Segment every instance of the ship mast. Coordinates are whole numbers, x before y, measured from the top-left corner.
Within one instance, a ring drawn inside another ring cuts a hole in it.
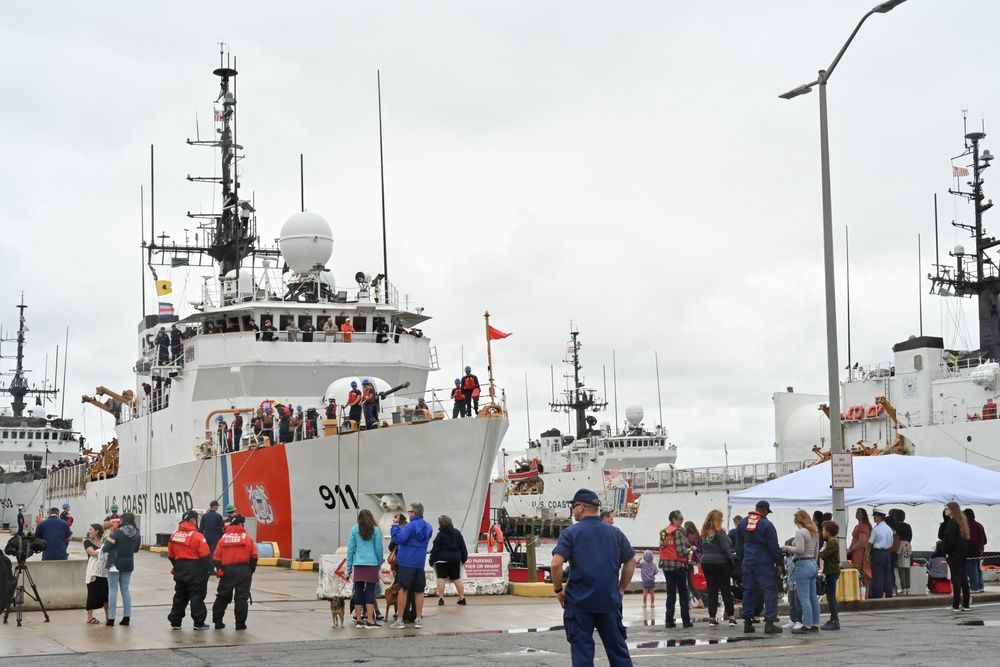
[[[26,328],[24,312],[27,307],[24,303],[22,294],[21,303],[16,307],[20,310],[18,332],[16,340],[17,344],[16,363],[13,377],[9,385],[0,389],[12,397],[12,409],[14,417],[23,417],[23,413],[26,406],[24,399],[26,395],[32,394],[39,398],[45,395],[57,396],[59,389],[28,387],[25,370],[23,365]]]
[[[576,438],[581,439],[593,432],[593,427],[596,423],[596,418],[586,414],[589,409],[595,412],[606,408],[608,402],[596,399],[596,392],[592,389],[585,389],[584,384],[581,380],[581,366],[579,358],[579,352],[581,345],[578,339],[579,331],[571,331],[571,338],[569,350],[570,357],[566,361],[572,368],[572,375],[566,375],[567,379],[572,377],[573,387],[564,391],[565,399],[561,401],[554,401],[549,404],[553,412],[569,409],[574,410],[576,421]]]
[[[983,223],[983,214],[993,206],[992,200],[984,201],[982,173],[989,167],[993,157],[989,150],[980,150],[980,143],[987,135],[983,132],[966,133],[966,150],[954,159],[972,156],[972,180],[967,183],[972,187],[971,192],[950,189],[949,193],[970,200],[974,206],[974,224],[951,223],[956,227],[968,230],[975,240],[975,253],[967,253],[960,245],[949,255],[955,258],[955,267],[936,263],[936,275],[930,277],[932,281],[932,294],[966,297],[978,296],[980,339],[978,352],[985,358],[1000,360],[1000,265],[995,256],[991,257],[987,252],[1000,245],[1000,240],[986,235]]]
[[[249,201],[239,199],[239,175],[237,167],[243,147],[235,142],[235,117],[236,101],[234,80],[239,72],[224,62],[212,73],[220,78],[220,90],[215,102],[222,105],[214,111],[217,137],[210,140],[187,140],[188,145],[218,148],[221,159],[221,176],[187,176],[188,181],[217,183],[221,186],[222,208],[221,213],[186,213],[189,218],[205,220],[198,225],[203,234],[202,240],[196,235],[194,244],[189,244],[186,237],[183,245],[167,241],[167,236],[154,237],[146,247],[149,263],[165,266],[202,265],[201,257],[206,256],[218,263],[220,282],[225,280],[227,275],[240,269],[243,260],[250,255],[276,258],[280,255],[278,248],[263,248],[258,246],[255,210]],[[227,59],[220,50],[220,60]]]

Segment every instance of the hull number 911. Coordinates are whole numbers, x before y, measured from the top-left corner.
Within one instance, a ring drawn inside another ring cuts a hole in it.
[[[332,490],[328,485],[321,485],[318,490],[325,506],[329,509],[336,509],[338,498],[343,509],[358,509],[359,507],[357,499],[350,485],[346,485],[342,487],[339,485],[334,486]]]

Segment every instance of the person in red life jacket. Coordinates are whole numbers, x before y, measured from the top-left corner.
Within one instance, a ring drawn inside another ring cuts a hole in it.
[[[455,379],[455,387],[451,394],[454,401],[453,415],[453,419],[466,416],[465,409],[465,395],[462,390],[461,385],[461,379]]]
[[[73,518],[70,513],[70,507],[69,503],[64,503],[62,506],[62,511],[59,517],[66,522],[71,528],[73,524]]]
[[[245,519],[243,515],[235,513],[229,516],[225,533],[215,548],[213,559],[220,579],[212,612],[214,626],[216,630],[225,628],[223,620],[227,608],[235,593],[235,617],[237,630],[245,630],[248,613],[248,603],[253,574],[256,568],[258,559],[258,551],[252,538],[244,529]]]
[[[274,419],[271,407],[266,407],[264,410],[264,414],[262,418],[262,426],[263,428],[262,433],[263,437],[267,438],[270,445],[275,444],[274,437]]]
[[[753,619],[756,597],[762,594],[765,606],[765,634],[779,634],[783,631],[777,624],[777,593],[778,577],[784,572],[782,552],[779,547],[775,526],[766,518],[770,514],[769,501],[762,500],[757,503],[755,508],[738,526],[736,536],[736,553],[742,564],[744,594],[743,603],[744,633],[754,633]]]
[[[358,424],[361,422],[362,410],[361,402],[362,398],[362,394],[356,381],[352,381],[347,403],[348,409],[348,418]]]
[[[232,442],[232,451],[239,451],[241,446],[243,425],[243,418],[239,410],[235,410],[233,420],[231,424]]]
[[[111,522],[113,530],[117,530],[121,521],[121,517],[118,512],[119,508],[118,504],[112,504],[110,507],[111,513],[103,520],[107,522]]]
[[[293,436],[293,440],[298,441],[304,439],[305,425],[304,426],[305,418],[302,407],[302,406],[296,406],[296,411],[291,420],[291,424]]]
[[[337,405],[335,397],[331,396],[325,410],[326,419],[335,420],[337,413]]]
[[[686,572],[689,560],[690,544],[682,527],[685,518],[680,510],[672,510],[668,517],[670,523],[660,532],[660,548],[659,563],[665,577],[667,594],[665,626],[669,628],[676,627],[674,612],[678,597],[683,628],[693,627],[690,617],[689,604],[688,578]]]
[[[473,374],[470,366],[465,366],[465,374],[462,380],[462,387],[465,398],[465,413],[467,417],[473,414],[478,414],[479,408],[480,385],[477,376]]]
[[[363,392],[362,397],[362,403],[364,411],[365,423],[366,429],[372,429],[375,424],[375,392],[372,383],[367,378],[362,381]]]
[[[172,605],[168,617],[172,629],[180,629],[189,602],[195,630],[206,630],[211,628],[206,622],[207,610],[205,603],[208,581],[213,569],[209,548],[204,536],[198,530],[198,512],[189,509],[183,515],[177,530],[171,535],[168,545],[168,557],[173,567],[172,571],[175,584]]]

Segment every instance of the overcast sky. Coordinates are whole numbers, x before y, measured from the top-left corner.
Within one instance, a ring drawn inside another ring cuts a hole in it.
[[[683,466],[721,464],[723,442],[733,463],[773,459],[773,391],[825,392],[826,359],[817,94],[782,101],[777,95],[811,80],[829,64],[873,0],[722,2],[469,2],[7,3],[0,29],[0,217],[6,237],[0,248],[0,322],[12,329],[23,290],[31,329],[27,363],[37,383],[69,328],[69,374],[64,411],[93,442],[111,438],[111,423],[78,399],[98,386],[133,388],[137,322],[141,319],[140,187],[149,223],[149,146],[156,145],[156,226],[180,241],[194,225],[185,212],[213,209],[212,186],[188,183],[184,176],[213,174],[215,153],[185,145],[184,139],[209,136],[221,40],[237,60],[238,141],[245,146],[241,194],[253,193],[262,237],[275,239],[284,220],[299,209],[299,153],[305,154],[305,207],[326,217],[335,233],[333,272],[348,286],[355,271],[382,272],[376,71],[382,74],[389,278],[434,318],[426,326],[445,369],[431,376],[433,387],[448,388],[466,362],[486,381],[483,312],[512,337],[494,344],[494,372],[509,401],[511,425],[504,447],[519,450],[530,434],[567,422],[549,411],[551,365],[560,386],[571,321],[581,334],[587,383],[611,391],[612,353],[617,357],[618,420],[630,403],[645,406],[648,426],[659,422],[654,357],[658,354],[663,419]],[[988,149],[1000,151],[991,128],[1000,126],[1000,94],[995,81],[1000,45],[986,27],[1000,26],[1000,2],[910,0],[890,13],[870,17],[829,82],[829,103],[841,366],[847,365],[845,227],[850,229],[851,360],[888,363],[892,344],[920,331],[919,306],[934,255],[934,193],[938,193],[942,253],[966,239],[947,223],[972,220],[970,207],[953,199],[950,158],[963,152],[962,108],[969,109],[969,130],[986,126]],[[923,296],[924,332],[959,347],[976,347],[977,322],[934,297]],[[182,269],[164,270],[179,308],[202,282]],[[147,310],[157,301],[147,276]]]

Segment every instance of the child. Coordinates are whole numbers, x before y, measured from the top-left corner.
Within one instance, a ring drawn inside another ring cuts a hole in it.
[[[653,561],[653,551],[647,550],[641,555],[641,560],[637,556],[638,566],[641,573],[643,593],[643,607],[646,607],[647,596],[651,608],[655,606],[655,577],[658,567]]]
[[[795,629],[802,628],[803,613],[799,596],[795,593],[794,560],[792,554],[785,554],[785,581],[790,608],[789,615],[789,622],[782,627]],[[794,543],[794,538],[790,538],[785,544],[791,547]]]
[[[825,575],[825,582],[827,601],[830,612],[830,620],[820,628],[823,630],[839,630],[839,613],[837,599],[837,584],[841,573],[840,568],[840,559],[839,544],[836,537],[839,533],[839,524],[831,520],[823,521],[822,529],[823,536],[826,541],[820,554],[821,574]]]

